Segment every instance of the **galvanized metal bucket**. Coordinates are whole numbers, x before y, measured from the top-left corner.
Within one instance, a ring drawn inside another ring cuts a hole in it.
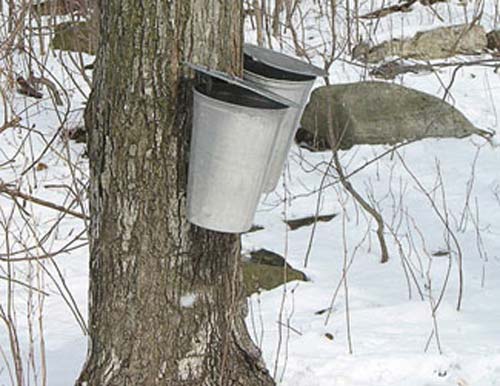
[[[263,188],[264,193],[274,191],[278,182],[302,114],[308,100],[310,92],[317,76],[327,76],[325,71],[310,64],[278,52],[249,44],[244,45],[244,78],[254,83],[260,87],[296,102],[297,106],[289,108],[277,133],[274,150],[271,156]]]
[[[248,82],[234,78],[222,73],[191,65],[200,77],[193,91],[193,121],[189,167],[187,199],[187,216],[190,222],[202,227],[221,232],[236,233],[244,232],[250,229],[260,197],[276,135],[287,110],[293,103],[277,95],[258,88]]]

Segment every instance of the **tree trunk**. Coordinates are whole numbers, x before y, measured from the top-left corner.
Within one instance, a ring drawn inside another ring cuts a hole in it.
[[[240,1],[200,0],[109,0],[100,2],[100,39],[94,74],[94,87],[86,113],[86,123],[89,134],[91,231],[90,284],[90,342],[88,358],[77,384],[82,386],[227,385],[274,385],[261,359],[260,352],[250,339],[245,326],[239,246],[239,237],[205,230],[188,224],[185,215],[187,158],[191,120],[191,83],[181,62],[189,61],[236,74],[242,73],[242,7]]]

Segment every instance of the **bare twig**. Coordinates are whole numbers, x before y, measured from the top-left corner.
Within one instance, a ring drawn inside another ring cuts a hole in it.
[[[21,192],[18,190],[8,188],[5,184],[0,184],[0,193],[4,193],[14,198],[20,198],[24,200],[32,202],[39,205],[71,215],[75,217],[80,218],[85,220],[89,220],[89,217],[83,214],[53,203]]]
[[[397,155],[402,165],[407,172],[412,178],[418,187],[422,192],[428,199],[433,209],[438,217],[445,227],[448,233],[452,239],[457,249],[458,259],[459,288],[458,299],[456,308],[458,312],[461,308],[463,293],[464,280],[463,275],[463,257],[459,241],[454,233],[451,229],[448,223],[436,204],[430,193],[428,192],[408,166],[401,155],[396,150],[396,155]]]
[[[379,212],[368,203],[355,189],[352,185],[346,178],[341,164],[338,157],[338,153],[334,151],[334,159],[335,167],[339,176],[340,182],[344,187],[353,197],[361,206],[362,208],[374,218],[377,223],[377,236],[379,241],[381,252],[381,257],[380,262],[385,263],[389,260],[389,256],[384,234],[384,222],[382,217]]]

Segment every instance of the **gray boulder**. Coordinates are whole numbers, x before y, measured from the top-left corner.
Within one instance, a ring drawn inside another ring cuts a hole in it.
[[[478,25],[471,26],[466,24],[453,26],[436,28],[431,30],[417,33],[414,37],[406,39],[393,39],[372,47],[361,45],[353,51],[353,57],[360,60],[371,63],[376,63],[393,56],[405,59],[429,60],[446,58],[461,54],[469,55],[483,52],[486,48],[488,42],[484,28]]]
[[[315,89],[301,119],[302,131],[307,131],[316,142],[326,142],[330,148],[347,149],[358,144],[392,144],[404,141],[432,137],[463,137],[473,134],[485,134],[482,130],[475,128],[462,113],[449,104],[438,98],[428,94],[391,83],[370,81],[355,83],[326,86]],[[314,147],[314,143],[307,145]]]

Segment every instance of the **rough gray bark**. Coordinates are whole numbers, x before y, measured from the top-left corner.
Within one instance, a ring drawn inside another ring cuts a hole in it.
[[[242,70],[242,9],[240,1],[200,0],[108,0],[100,2],[100,40],[94,75],[94,87],[86,114],[91,172],[90,345],[88,358],[77,384],[89,386],[162,385],[270,385],[274,384],[246,330],[242,297],[239,240],[237,236],[207,231],[188,224],[185,218],[186,163],[191,117],[191,101],[190,82],[181,62],[188,61],[239,74]]]

